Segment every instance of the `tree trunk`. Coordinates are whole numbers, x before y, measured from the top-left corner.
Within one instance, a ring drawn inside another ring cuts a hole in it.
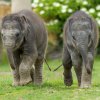
[[[21,10],[26,9],[30,10],[31,8],[31,0],[12,0],[12,4],[11,11],[13,13],[15,13]]]

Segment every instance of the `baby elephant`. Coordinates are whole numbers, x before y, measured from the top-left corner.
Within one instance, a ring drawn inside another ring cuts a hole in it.
[[[93,66],[95,51],[96,47],[98,43],[98,37],[99,39],[98,32],[99,34],[96,22],[89,16],[85,13],[82,11],[77,11],[70,17],[69,18],[66,22],[64,26],[64,35],[63,39],[64,39],[63,58],[64,73],[64,81],[65,85],[70,86],[71,86],[73,82],[71,69],[73,65],[75,70],[78,81],[78,85],[82,88],[89,88],[91,85],[92,70]]]
[[[13,85],[16,86],[21,85],[25,85],[32,81],[34,81],[34,83],[40,85],[42,82],[42,67],[45,53],[47,42],[47,32],[44,25],[43,21],[32,11],[24,10],[21,11],[17,13],[8,15],[3,18],[2,23],[2,27],[1,31],[3,44],[7,51],[8,57],[12,71],[14,80]],[[34,65],[34,69],[33,67],[32,65]]]

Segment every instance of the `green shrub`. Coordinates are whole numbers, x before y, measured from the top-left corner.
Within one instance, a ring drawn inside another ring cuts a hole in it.
[[[32,5],[33,9],[34,10],[43,17],[43,18],[46,22],[49,32],[50,34],[50,32],[56,34],[58,38],[61,38],[62,36],[62,32],[64,23],[67,18],[73,13],[78,10],[82,10],[91,15],[96,19],[99,25],[100,25],[100,0],[33,0],[33,1]],[[60,45],[59,43],[58,45]]]

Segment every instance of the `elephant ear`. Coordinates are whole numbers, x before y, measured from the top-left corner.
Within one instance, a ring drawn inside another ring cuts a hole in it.
[[[96,20],[92,19],[94,18],[89,18],[90,20],[92,33],[91,36],[92,41],[94,45],[94,48],[96,48],[98,44],[99,40],[99,28],[97,23]]]
[[[68,30],[71,34],[71,28],[73,20],[73,19],[70,18],[68,22]]]
[[[71,26],[72,28],[73,19],[71,17],[68,22],[68,30],[70,34],[72,44],[76,49],[76,42],[74,34],[72,32]]]
[[[71,29],[70,30],[71,24],[71,20],[73,19],[70,18],[68,19],[67,20],[67,21],[64,26],[64,30],[63,28],[64,33],[66,33],[66,34],[70,33]]]
[[[26,40],[27,40],[28,34],[30,31],[30,27],[29,20],[23,15],[21,16],[20,17],[20,22],[22,26],[22,32]]]
[[[91,47],[92,43],[93,45],[93,40],[91,34],[89,34],[88,41],[89,39],[88,46],[89,47]]]
[[[94,31],[94,27],[93,20],[91,18],[87,18],[89,19],[90,26],[89,39],[88,47],[91,47],[89,46],[93,45],[94,41],[94,35],[93,37]]]

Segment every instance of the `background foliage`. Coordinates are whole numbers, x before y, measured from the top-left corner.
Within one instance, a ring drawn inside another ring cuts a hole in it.
[[[78,10],[81,10],[92,16],[97,20],[99,28],[100,30],[100,0],[32,0],[32,7],[33,11],[35,11],[37,13],[45,20],[47,28],[48,28],[49,38],[49,44],[47,52],[48,52],[47,54],[51,56],[55,56],[59,53],[61,53],[63,42],[62,35],[63,31],[63,27],[66,20],[69,16]],[[98,50],[98,54],[100,54],[100,43],[99,41]],[[11,3],[11,0],[3,0],[6,1],[10,1]],[[59,57],[58,55],[56,58]],[[60,55],[61,57],[61,54]]]
[[[41,15],[46,22],[46,24],[48,28],[49,34],[53,33],[51,34],[56,35],[58,42],[57,40],[56,46],[57,44],[59,48],[59,46],[62,47],[62,34],[63,26],[67,18],[73,13],[78,10],[80,10],[84,11],[88,14],[92,16],[97,20],[99,26],[100,28],[100,0],[33,0],[32,6],[34,11]]]

